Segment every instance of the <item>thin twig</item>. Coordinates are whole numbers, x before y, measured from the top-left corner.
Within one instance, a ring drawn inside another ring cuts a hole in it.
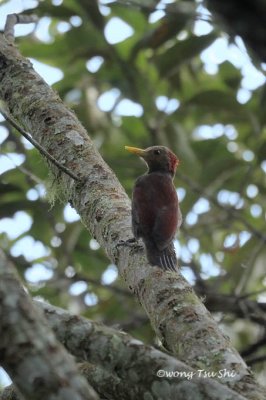
[[[194,192],[199,194],[209,200],[212,204],[226,212],[228,216],[233,217],[240,221],[253,235],[254,236],[260,239],[265,243],[266,243],[266,235],[262,232],[256,228],[250,223],[235,209],[231,207],[230,208],[222,205],[219,202],[216,198],[208,193],[187,176],[179,172],[177,172],[176,176],[181,180],[187,184]]]
[[[16,24],[21,24],[36,23],[38,20],[38,16],[34,15],[14,14],[16,13],[12,14],[9,14],[6,19],[6,23],[4,29],[4,34],[6,39],[9,43],[13,43],[14,41],[14,28]]]
[[[80,178],[78,177],[73,173],[66,167],[60,163],[48,152],[29,134],[31,133],[26,132],[21,126],[17,124],[17,122],[0,107],[0,111],[1,113],[8,122],[20,133],[36,148],[39,150],[42,155],[43,155],[61,170],[73,179],[80,182]]]
[[[264,333],[264,336],[260,338],[257,342],[252,344],[247,348],[241,352],[241,356],[246,358],[259,350],[260,350],[260,348],[265,346],[266,344],[266,336]]]
[[[248,360],[246,360],[246,363],[250,366],[255,364],[256,363],[261,363],[266,361],[266,355],[263,355],[259,356],[252,358]]]
[[[40,179],[30,171],[23,167],[23,166],[16,164],[12,158],[10,157],[8,153],[3,155],[8,158],[14,165],[14,167],[20,171],[24,174],[35,184],[41,184],[42,182],[42,180]]]
[[[240,296],[237,297],[242,300],[243,299],[253,296],[266,292],[266,288],[261,288],[263,289],[260,289],[256,291],[246,293]]]

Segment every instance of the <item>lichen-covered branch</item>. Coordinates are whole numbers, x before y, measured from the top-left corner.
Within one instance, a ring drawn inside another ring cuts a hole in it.
[[[73,360],[67,353],[63,347],[56,339],[40,311],[33,304],[31,300],[22,287],[16,275],[15,270],[5,258],[4,253],[0,250],[0,362],[11,378],[19,391],[28,400],[44,400],[64,400],[68,398],[75,400],[98,400],[96,393],[79,373]]]
[[[71,314],[66,311],[42,302],[36,301],[35,304],[44,311],[49,324],[56,334],[57,338],[63,343],[70,353],[80,361],[79,369],[99,394],[106,398],[125,400],[140,398],[145,398],[157,400],[172,399],[187,400],[193,390],[193,400],[201,399],[203,395],[205,400],[222,399],[244,400],[244,398],[218,382],[207,378],[200,378],[201,372],[188,367],[171,356],[141,342],[122,332],[93,321]],[[170,373],[172,377],[163,376],[162,373]]]
[[[4,389],[0,395],[0,400],[24,400],[22,396],[18,394],[18,392],[13,384],[12,384],[8,386],[4,388]]]
[[[106,251],[109,258],[118,266],[120,274],[129,287],[136,295],[150,318],[153,328],[165,347],[193,368],[210,368],[215,371],[225,368],[236,371],[236,377],[231,385],[241,393],[248,393],[250,399],[262,399],[263,395],[240,356],[232,346],[229,339],[219,329],[217,324],[180,273],[165,272],[148,264],[143,249],[118,246],[119,240],[131,238],[130,202],[118,180],[96,150],[87,133],[72,112],[65,107],[59,98],[38,75],[32,68],[30,62],[23,58],[17,50],[6,42],[3,38],[0,42],[0,98],[4,101],[11,114],[33,135],[35,139],[61,163],[82,179],[81,183],[74,181],[68,176],[59,172],[53,164],[50,167],[67,198],[76,209],[86,227]]]

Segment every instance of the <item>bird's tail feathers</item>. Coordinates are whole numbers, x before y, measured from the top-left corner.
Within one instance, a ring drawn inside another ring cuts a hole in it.
[[[162,250],[158,250],[153,246],[146,245],[147,255],[148,261],[149,259],[150,264],[159,266],[160,267],[165,270],[169,270],[176,271],[177,269],[177,259],[173,243],[171,243],[166,249]]]

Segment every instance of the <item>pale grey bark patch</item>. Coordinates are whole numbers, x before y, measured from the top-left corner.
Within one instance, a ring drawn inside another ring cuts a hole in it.
[[[0,362],[11,378],[19,391],[28,400],[71,400],[98,400],[98,395],[79,373],[73,359],[56,339],[54,334],[49,327],[42,313],[33,303],[19,282],[14,268],[6,258],[1,249],[0,257]]]

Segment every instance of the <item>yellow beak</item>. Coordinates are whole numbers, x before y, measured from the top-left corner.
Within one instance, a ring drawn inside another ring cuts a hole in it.
[[[145,157],[146,153],[145,150],[139,148],[133,147],[125,146],[125,150],[129,151],[129,152],[137,155],[141,157]]]

